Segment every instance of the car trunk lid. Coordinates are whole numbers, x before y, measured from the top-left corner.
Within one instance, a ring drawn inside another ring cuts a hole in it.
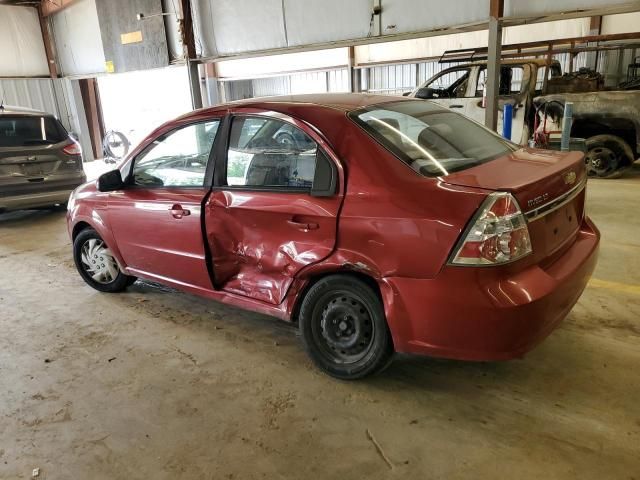
[[[441,179],[449,184],[495,191],[506,191],[514,195],[527,219],[535,258],[541,259],[552,255],[570,243],[574,239],[584,215],[586,173],[583,152],[561,152],[530,149],[524,148],[486,163],[445,176]]]

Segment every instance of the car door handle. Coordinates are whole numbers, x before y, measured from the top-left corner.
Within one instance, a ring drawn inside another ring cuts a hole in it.
[[[305,232],[312,230],[318,229],[319,227],[318,223],[313,223],[299,222],[292,219],[293,220],[288,220],[287,223],[291,226]]]
[[[184,216],[188,216],[192,213],[187,209],[183,209],[182,205],[176,204],[169,209],[169,211],[173,217],[177,219],[181,219]]]
[[[450,105],[449,108],[464,108],[464,106],[459,104],[452,104],[454,105]]]

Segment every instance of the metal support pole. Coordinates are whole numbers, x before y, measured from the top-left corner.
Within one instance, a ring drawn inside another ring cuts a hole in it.
[[[348,49],[348,63],[347,67],[348,79],[347,78],[348,84],[348,91],[353,92],[357,91],[356,86],[355,73],[356,71],[354,67],[355,59],[355,48],[351,45]]]
[[[202,108],[202,97],[200,77],[199,70],[199,64],[188,59],[187,63],[191,96],[193,109],[197,109]]]
[[[512,130],[513,108],[513,104],[505,103],[503,110],[503,129],[502,136],[507,139],[511,141]]]
[[[573,102],[566,102],[564,108],[564,114],[562,124],[561,149],[561,151],[568,151],[570,147],[570,134],[572,126],[573,116]]]
[[[488,49],[487,88],[485,118],[485,125],[489,128],[495,131],[497,130],[498,112],[498,102],[500,71],[500,63],[502,40],[502,20],[504,0],[491,0],[490,9]]]

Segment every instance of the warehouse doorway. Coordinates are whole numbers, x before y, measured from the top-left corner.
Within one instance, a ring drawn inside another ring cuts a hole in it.
[[[175,66],[165,68],[106,75],[98,77],[98,82],[105,132],[118,132],[124,135],[132,149],[159,125],[175,117],[192,110],[192,105],[189,86],[188,74],[186,66]]]

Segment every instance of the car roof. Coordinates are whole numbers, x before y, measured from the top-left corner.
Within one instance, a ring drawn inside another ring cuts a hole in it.
[[[359,93],[325,93],[321,94],[307,94],[260,97],[235,101],[189,112],[178,119],[186,119],[206,113],[213,113],[236,107],[256,108],[267,110],[289,110],[289,108],[304,105],[320,107],[347,112],[372,105],[402,101],[416,101],[416,99],[399,96]]]
[[[32,116],[54,116],[51,114],[46,112],[28,108],[16,106],[2,105],[0,109],[0,115],[4,114]]]
[[[400,100],[408,100],[402,97],[387,95],[363,93],[321,93],[319,94],[306,94],[275,96],[249,99],[232,102],[228,105],[239,105],[246,106],[254,104],[276,103],[283,104],[298,104],[303,103],[332,108],[347,111],[354,110],[372,105],[393,102]]]

